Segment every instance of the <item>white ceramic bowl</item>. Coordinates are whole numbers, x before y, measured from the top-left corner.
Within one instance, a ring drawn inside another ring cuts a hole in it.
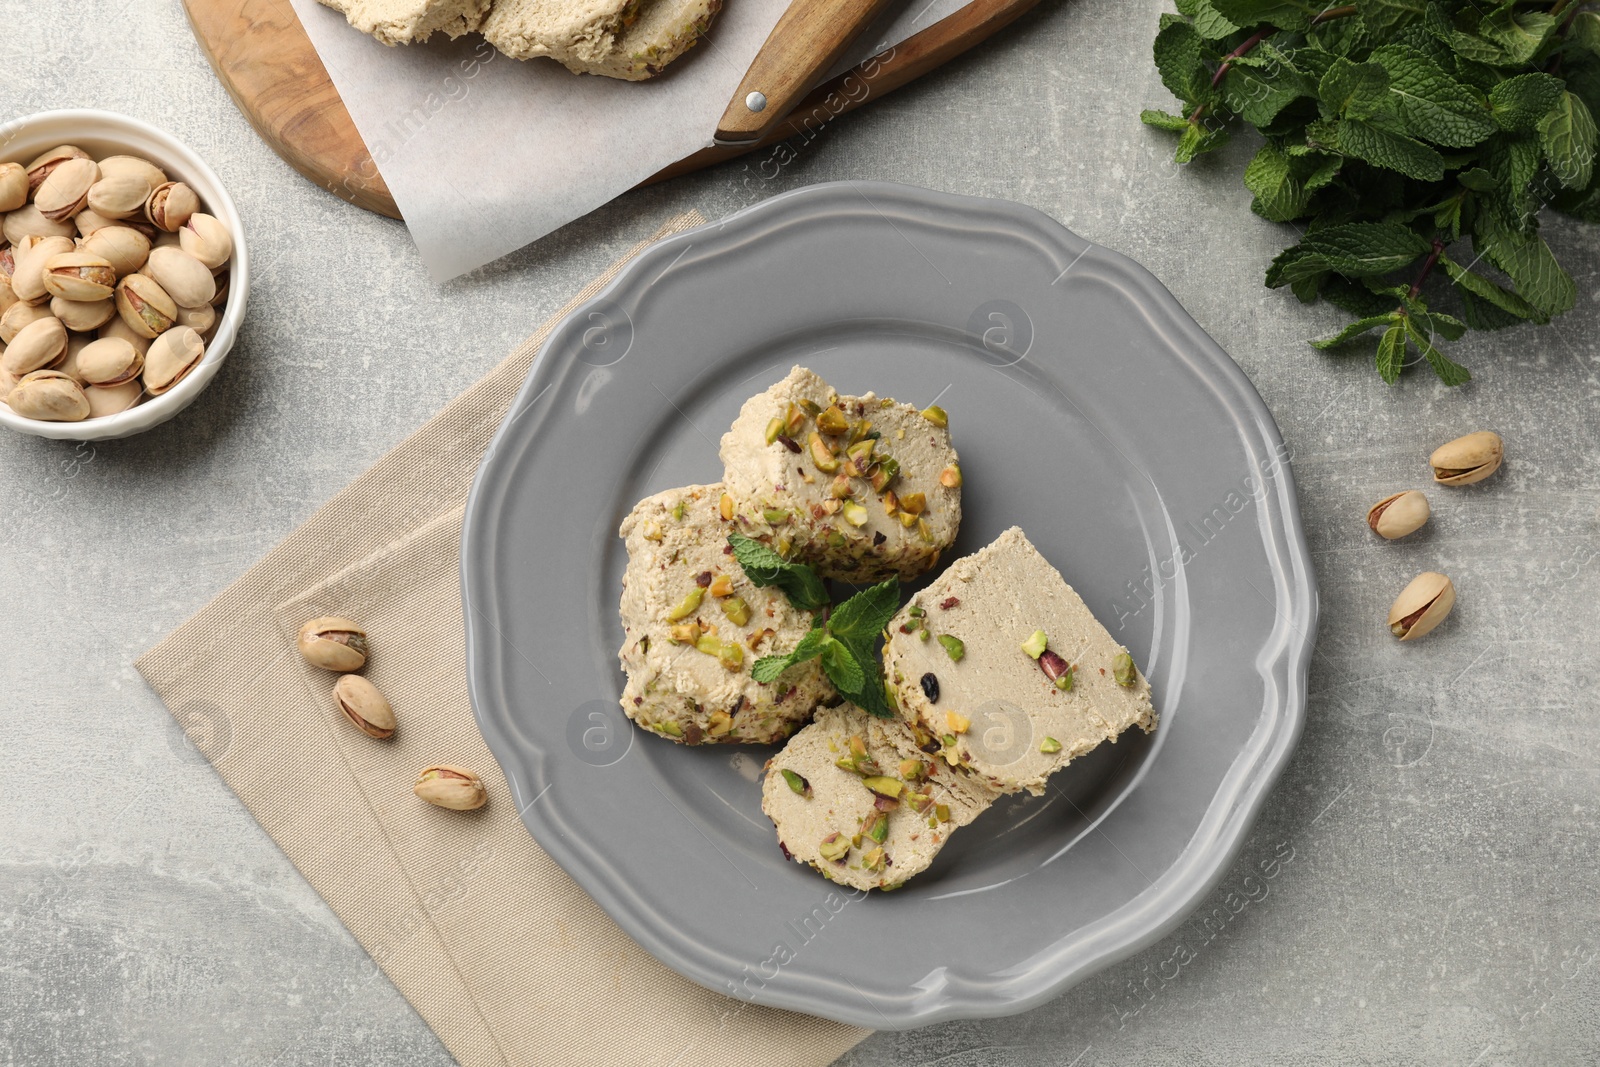
[[[220,369],[237,338],[246,310],[249,282],[248,254],[238,211],[215,173],[197,154],[165,132],[142,121],[112,112],[93,110],[61,110],[37,114],[0,125],[0,161],[16,161],[25,165],[40,154],[62,144],[76,145],[96,158],[117,154],[143,156],[161,167],[172,179],[184,181],[197,192],[205,211],[222,221],[233,234],[234,251],[230,266],[229,294],[201,363],[167,393],[146,399],[122,413],[78,422],[48,422],[22,418],[0,403],[0,424],[27,434],[51,438],[77,440],[107,440],[132,436],[168,420],[193,402]]]

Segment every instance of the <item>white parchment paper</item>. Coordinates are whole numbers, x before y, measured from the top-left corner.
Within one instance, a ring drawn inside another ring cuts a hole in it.
[[[408,47],[389,48],[347,26],[343,16],[311,0],[291,1],[372,155],[365,177],[381,171],[433,279],[442,282],[497,259],[594,210],[657,171],[706,145],[742,76],[786,6],[785,0],[728,0],[708,36],[658,78],[636,84],[572,73],[549,59],[520,62],[501,55],[478,35]],[[959,10],[965,0],[912,0],[859,40],[846,68]]]

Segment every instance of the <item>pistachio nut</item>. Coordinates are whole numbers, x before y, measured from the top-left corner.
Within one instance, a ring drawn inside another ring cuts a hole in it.
[[[1498,434],[1490,431],[1480,431],[1460,437],[1439,447],[1429,456],[1435,483],[1454,486],[1473,484],[1487,478],[1498,470],[1503,460],[1503,443]]]
[[[152,248],[160,247],[181,248],[181,240],[177,232],[171,232],[160,230],[156,230],[152,239]]]
[[[45,260],[41,277],[44,288],[51,296],[73,301],[95,301],[112,299],[118,278],[111,262],[90,253],[75,251],[55,255]],[[31,262],[36,254],[36,250],[29,258]]]
[[[63,322],[68,330],[78,333],[94,332],[117,316],[114,299],[109,298],[93,301],[70,300],[57,296],[52,298],[48,306],[52,314]]]
[[[127,226],[116,224],[98,229],[87,235],[79,242],[81,250],[101,257],[111,263],[119,278],[139,270],[147,261],[151,248],[151,242],[137,230]]]
[[[89,191],[100,178],[98,165],[90,159],[68,159],[56,166],[40,185],[34,196],[34,203],[44,218],[54,222],[63,222],[71,219],[86,207]]]
[[[2,314],[12,306],[20,302],[11,287],[9,276],[0,278],[0,314]]]
[[[1389,613],[1388,622],[1391,632],[1403,641],[1411,640],[1426,635],[1439,625],[1452,610],[1455,600],[1454,585],[1447,576],[1433,572],[1424,572],[1411,581],[1394,601]]]
[[[57,222],[44,218],[36,204],[30,203],[18,209],[5,214],[0,226],[0,234],[13,245],[18,245],[25,236],[51,236],[73,238],[77,233],[76,227],[71,221]]]
[[[64,237],[47,237],[31,242],[20,255],[12,279],[12,288],[19,300],[28,303],[38,304],[46,301],[50,294],[46,287],[44,277],[47,264],[53,257],[73,252],[74,245],[71,239]]]
[[[0,313],[0,342],[9,345],[24,328],[37,321],[53,317],[48,305],[36,305],[18,302],[7,309],[4,313]]]
[[[134,273],[121,279],[116,288],[116,305],[122,319],[134,333],[151,340],[171,328],[177,313],[177,306],[170,296],[152,279],[144,274]]]
[[[179,307],[195,307],[209,304],[216,292],[216,282],[209,267],[178,247],[157,246],[151,250],[143,271],[162,287]]]
[[[93,341],[79,352],[76,359],[77,376],[87,385],[108,386],[119,385],[133,381],[139,377],[145,361],[144,355],[125,340],[112,338]]]
[[[311,619],[301,627],[297,640],[298,649],[308,663],[324,669],[346,673],[361,669],[366,663],[368,650],[367,635],[361,627],[347,618],[330,616]]]
[[[217,318],[216,309],[208,304],[195,308],[179,307],[175,325],[192,328],[205,339],[215,325]]]
[[[66,328],[59,320],[52,316],[37,320],[22,328],[8,345],[3,356],[0,356],[0,367],[15,375],[24,375],[30,372],[54,366],[65,357],[68,340]]]
[[[153,187],[144,175],[126,170],[109,176],[102,174],[87,193],[87,206],[101,216],[111,219],[124,219],[140,213]]]
[[[69,333],[66,353],[62,360],[51,368],[74,379],[80,386],[86,384],[79,371],[77,360],[83,349],[93,342],[93,338],[86,335]]]
[[[1368,527],[1386,539],[1398,539],[1418,530],[1428,521],[1431,511],[1427,497],[1419,490],[1408,490],[1385,497],[1370,508],[1367,514]]]
[[[73,159],[87,160],[91,159],[88,153],[80,148],[70,145],[62,145],[45,152],[26,165],[30,196],[35,195],[52,172],[62,164]]]
[[[112,226],[124,224],[130,220],[118,220],[101,215],[89,208],[85,208],[74,217],[73,222],[79,237],[86,237],[101,229]]]
[[[8,399],[11,392],[20,381],[20,376],[14,375],[0,368],[0,403],[8,403]]]
[[[8,212],[20,208],[27,203],[29,192],[27,172],[23,166],[14,162],[0,163],[0,212]]]
[[[473,772],[464,768],[446,765],[437,765],[422,769],[414,786],[414,794],[433,805],[453,810],[472,810],[483,807],[487,800],[486,790],[480,778]]]
[[[347,674],[338,679],[332,690],[336,704],[345,717],[360,731],[375,739],[389,739],[395,734],[396,718],[388,701],[373,683],[360,675]]]
[[[143,394],[143,389],[137,381],[132,381],[114,386],[87,386],[82,390],[89,406],[89,419],[100,418],[120,413],[136,405]]]
[[[16,267],[16,261],[19,254],[17,249],[12,245],[0,243],[0,279],[9,289]]]
[[[179,231],[180,247],[214,271],[225,265],[233,255],[233,238],[226,225],[216,218],[203,212],[195,212]]]
[[[198,196],[189,186],[181,182],[168,181],[153,188],[144,206],[144,218],[158,229],[171,233],[183,226],[200,207]]]
[[[98,163],[103,177],[130,175],[140,178],[151,189],[168,181],[167,175],[158,167],[144,158],[127,155],[117,155],[104,158]]]
[[[147,354],[153,340],[134,331],[119,315],[103,326],[97,332],[97,337],[101,339],[112,337],[119,338],[127,341],[143,354]]]
[[[44,369],[30,372],[22,377],[7,397],[7,402],[14,412],[23,417],[41,421],[81,421],[89,415],[89,405],[81,387],[72,378],[53,370]]]
[[[205,345],[198,333],[187,327],[174,327],[155,339],[145,354],[145,362],[142,381],[146,390],[152,396],[160,395],[172,389],[200,364],[205,354]]]

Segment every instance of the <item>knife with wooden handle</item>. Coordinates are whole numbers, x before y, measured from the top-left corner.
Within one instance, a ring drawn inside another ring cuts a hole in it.
[[[794,106],[841,57],[849,46],[893,0],[793,0],[770,34],[742,80],[720,122],[714,137],[717,144],[737,145],[756,141],[785,118]]]

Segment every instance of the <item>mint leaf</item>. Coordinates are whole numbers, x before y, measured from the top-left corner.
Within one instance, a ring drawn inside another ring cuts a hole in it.
[[[1255,195],[1251,210],[1270,221],[1287,222],[1299,217],[1306,209],[1309,197],[1303,185],[1293,177],[1291,161],[1282,151],[1269,144],[1263,146],[1247,166],[1244,173],[1244,184]]]
[[[1238,32],[1241,28],[1221,14],[1209,0],[1197,0],[1191,13],[1196,31],[1206,40],[1221,40]]]
[[[821,645],[819,656],[823,669],[840,693],[847,695],[861,693],[867,675],[861,665],[847,646],[835,638],[829,637]]]
[[[824,628],[818,625],[804,635],[793,650],[786,654],[765,656],[757,660],[752,666],[752,676],[757,682],[770,683],[790,667],[817,657],[828,637]]]
[[[1372,52],[1372,60],[1382,66],[1389,75],[1390,104],[1410,135],[1448,147],[1468,147],[1479,143],[1496,133],[1499,128],[1481,94],[1455,80],[1421,51],[1401,45],[1386,45]]]
[[[1391,132],[1365,122],[1350,120],[1339,125],[1337,133],[1339,150],[1371,164],[1423,181],[1440,181],[1445,171],[1443,158],[1434,149],[1402,134]]]
[[[1389,36],[1404,27],[1421,21],[1427,9],[1426,0],[1363,0],[1357,4],[1361,19],[1369,32],[1375,36]]]
[[[1203,60],[1207,50],[1205,42],[1190,23],[1176,20],[1160,30],[1153,44],[1153,57],[1163,84],[1176,97],[1192,107],[1209,91],[1211,75]]]
[[[1391,312],[1386,314],[1376,315],[1362,318],[1348,325],[1335,335],[1310,342],[1314,348],[1326,350],[1346,343],[1380,326],[1390,326],[1396,323],[1398,317],[1397,313]]]
[[[1140,119],[1144,124],[1175,132],[1184,131],[1190,124],[1186,118],[1157,110],[1146,109],[1140,112]]]
[[[1175,153],[1175,161],[1181,164],[1190,162],[1199,155],[1217,148],[1226,142],[1229,136],[1228,127],[1219,125],[1215,129],[1191,122],[1180,137]]]
[[[1375,361],[1378,372],[1385,382],[1392,385],[1398,382],[1403,365],[1406,345],[1406,332],[1404,326],[1396,325],[1387,329],[1380,340],[1376,354]]]
[[[1354,63],[1343,57],[1337,59],[1320,81],[1318,89],[1325,116],[1366,119],[1385,107],[1390,78],[1386,70],[1377,63]]]
[[[1240,26],[1255,26],[1265,23],[1285,30],[1303,30],[1310,26],[1311,20],[1327,6],[1323,3],[1300,0],[1212,0],[1212,4],[1219,14]]]
[[[1450,360],[1437,350],[1427,335],[1413,318],[1409,317],[1405,320],[1406,332],[1412,343],[1416,345],[1441,381],[1448,386],[1458,386],[1470,380],[1471,376],[1466,368]]]
[[[811,566],[787,561],[774,550],[758,541],[741,534],[733,534],[727,539],[748,579],[758,587],[776,586],[781,589],[796,608],[803,611],[817,611],[831,602],[826,587]]]
[[[1558,25],[1558,20],[1543,12],[1536,11],[1514,12],[1512,4],[1507,3],[1480,19],[1477,28],[1479,36],[1498,45],[1504,54],[1504,62],[1516,65],[1525,64],[1537,55]]]
[[[1514,132],[1528,132],[1534,130],[1540,121],[1556,104],[1564,89],[1561,81],[1548,74],[1540,72],[1523,74],[1509,78],[1495,86],[1489,93],[1489,100],[1494,118],[1503,129]]]
[[[1267,285],[1277,287],[1321,271],[1334,271],[1354,277],[1372,277],[1398,270],[1431,251],[1431,243],[1406,227],[1395,223],[1348,223],[1310,232],[1301,243],[1280,256],[1269,271]]]
[[[1576,284],[1555,259],[1548,246],[1536,233],[1520,233],[1504,225],[1487,212],[1480,220],[1473,240],[1474,248],[1494,265],[1502,270],[1512,279],[1517,294],[1542,313],[1550,317],[1570,310],[1576,302]]]
[[[874,642],[899,608],[899,583],[895,577],[856,593],[837,607],[832,613],[827,625],[830,633],[839,639],[869,645]]]
[[[1567,32],[1567,39],[1600,58],[1600,15],[1593,12],[1582,12],[1577,14]]]
[[[1593,177],[1597,138],[1596,124],[1586,105],[1572,92],[1563,92],[1555,105],[1539,123],[1540,140],[1552,172],[1565,187],[1576,190],[1586,188]]]

